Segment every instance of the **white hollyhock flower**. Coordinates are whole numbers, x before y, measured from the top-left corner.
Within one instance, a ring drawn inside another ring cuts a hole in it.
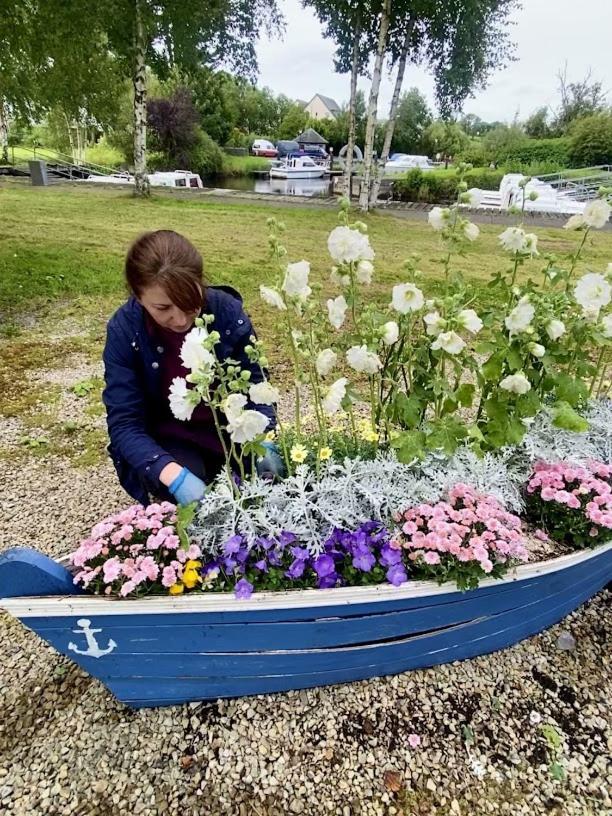
[[[431,336],[437,336],[447,326],[447,322],[437,311],[426,314],[423,319],[426,325],[426,333]]]
[[[383,331],[382,338],[383,342],[387,345],[391,345],[398,341],[399,335],[399,328],[398,324],[394,321],[387,321],[383,326]]]
[[[339,272],[338,267],[334,266],[331,270],[330,277],[331,282],[343,288],[347,287],[350,283],[350,276]]]
[[[500,382],[500,387],[505,390],[517,394],[526,394],[531,388],[529,381],[525,376],[523,372],[519,372],[508,376]]]
[[[316,359],[316,370],[321,377],[327,376],[334,368],[337,362],[337,354],[330,348],[326,348],[319,352]]]
[[[580,229],[585,226],[585,222],[584,218],[582,214],[575,214],[570,217],[564,226],[564,229],[574,231]]]
[[[420,310],[424,304],[424,297],[422,291],[412,283],[402,283],[394,286],[392,292],[392,299],[391,306],[398,312],[405,315],[409,312]]]
[[[608,263],[606,269],[605,273],[604,273],[607,278],[612,278],[612,262]]]
[[[367,285],[371,283],[374,268],[372,263],[368,260],[360,260],[357,266],[356,273],[356,278],[358,282]]]
[[[529,233],[525,235],[524,251],[529,254],[533,257],[539,254],[537,250],[537,243],[538,239],[537,234]]]
[[[602,320],[602,332],[604,336],[609,339],[612,338],[612,314],[607,314]]]
[[[180,352],[180,357],[184,366],[193,372],[197,372],[201,374],[210,374],[215,364],[215,357],[209,350],[203,347],[203,343],[209,335],[208,331],[202,327],[193,327],[185,337]]]
[[[442,231],[448,224],[450,216],[450,210],[447,208],[434,207],[429,213],[428,220],[429,225],[436,231]]]
[[[575,299],[580,305],[585,313],[592,315],[596,310],[598,313],[601,308],[609,304],[612,296],[612,288],[604,276],[598,273],[587,273],[577,281],[574,291],[574,295]]]
[[[308,282],[310,271],[310,263],[304,260],[287,265],[282,288],[288,296],[304,299],[310,295],[311,291]]]
[[[468,199],[465,203],[469,206],[473,208],[479,207],[483,199],[484,192],[477,188],[470,188],[463,196]]]
[[[278,402],[280,398],[279,390],[267,381],[261,381],[263,382],[251,385],[249,389],[249,398],[252,403],[259,404],[271,405]]]
[[[186,421],[191,418],[195,405],[190,398],[191,392],[188,388],[186,380],[181,377],[175,377],[172,381],[169,391],[169,402],[172,413],[174,417],[182,421]]]
[[[483,327],[483,323],[477,314],[473,309],[463,309],[458,314],[457,318],[459,325],[466,329],[468,331],[473,334],[478,334]]]
[[[247,403],[247,397],[243,394],[234,393],[229,395],[224,401],[222,405],[226,418],[230,421],[237,419],[244,409]]]
[[[526,243],[525,242],[526,236],[525,231],[518,227],[508,227],[503,233],[499,235],[499,240],[505,250],[515,253],[524,252]]]
[[[566,329],[565,325],[562,321],[557,319],[552,319],[546,326],[546,331],[549,337],[553,340],[557,340],[565,333]]]
[[[539,358],[543,357],[546,351],[545,347],[541,344],[534,342],[527,345],[530,352],[534,357]]]
[[[479,227],[475,224],[471,222],[466,222],[463,227],[463,231],[465,236],[468,240],[472,242],[476,240],[480,233]]]
[[[354,346],[348,349],[346,353],[347,362],[354,370],[371,375],[375,374],[383,366],[377,354],[370,352],[365,344],[360,346]]]
[[[350,228],[346,226],[337,226],[330,234],[328,238],[328,249],[332,259],[338,263],[345,263],[356,262],[362,260],[372,261],[374,258],[374,252],[370,245],[368,236],[358,230]]]
[[[517,305],[505,319],[505,326],[511,334],[516,334],[524,331],[529,328],[535,314],[535,310],[533,306],[529,301],[528,296],[523,296],[519,301]]]
[[[585,208],[583,214],[584,223],[588,226],[599,229],[603,228],[609,219],[612,210],[609,204],[603,198],[599,198],[588,203]]]
[[[323,410],[329,415],[336,413],[340,410],[342,402],[346,393],[346,386],[348,382],[347,378],[343,377],[337,380],[328,388],[325,396],[322,401]]]
[[[328,314],[330,322],[335,329],[340,329],[340,328],[344,322],[348,305],[343,295],[341,295],[334,299],[328,299],[327,302]]]
[[[233,442],[237,444],[243,444],[252,441],[265,432],[269,422],[269,418],[263,414],[255,410],[244,410],[228,421],[227,429]]]
[[[261,298],[268,304],[280,310],[286,310],[286,306],[280,293],[275,289],[261,284],[259,288]]]
[[[448,331],[446,332],[441,332],[432,344],[431,348],[434,350],[443,350],[449,354],[455,355],[460,353],[465,348],[466,344],[464,340],[454,331]]]

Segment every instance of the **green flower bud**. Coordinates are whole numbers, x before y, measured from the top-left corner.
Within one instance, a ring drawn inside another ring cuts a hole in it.
[[[240,373],[240,377],[243,381],[247,381],[250,380],[251,376],[251,372],[247,370],[242,370]]]

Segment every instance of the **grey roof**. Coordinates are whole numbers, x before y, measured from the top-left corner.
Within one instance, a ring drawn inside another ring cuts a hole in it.
[[[319,134],[312,128],[307,128],[304,132],[297,136],[295,140],[300,144],[307,144],[324,145],[328,143],[326,139]]]
[[[327,107],[332,113],[340,113],[341,111],[340,107],[335,100],[329,97],[325,96],[321,94],[316,94],[324,103]]]

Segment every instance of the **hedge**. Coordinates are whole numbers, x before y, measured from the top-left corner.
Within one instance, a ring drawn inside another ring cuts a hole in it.
[[[458,179],[456,170],[450,169],[423,171],[416,167],[400,178],[394,179],[395,185],[395,194],[403,201],[421,201],[429,203],[450,203],[457,198],[457,192]],[[498,190],[505,171],[501,169],[494,170],[483,168],[474,168],[466,173],[465,178],[469,188],[477,188],[489,190]]]

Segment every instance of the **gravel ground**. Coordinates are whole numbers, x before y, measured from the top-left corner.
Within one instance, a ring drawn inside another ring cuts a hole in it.
[[[0,814],[19,816],[107,816],[175,814],[278,816],[293,814],[349,816],[480,816],[486,814],[581,816],[612,815],[612,744],[608,707],[610,689],[608,633],[612,622],[608,595],[602,593],[558,626],[513,648],[476,660],[359,683],[284,694],[134,712],[121,705],[100,685],[3,612],[0,618]],[[4,461],[0,510],[0,550],[16,545],[36,546],[53,556],[67,552],[99,517],[128,503],[108,463],[78,471],[68,460],[51,455],[14,464]],[[69,368],[46,378],[65,388],[57,421],[78,418],[84,402],[73,399],[67,388],[98,371],[73,360]],[[552,725],[561,739],[556,757],[566,776],[558,782],[551,773],[552,755],[541,727]],[[0,446],[10,445],[20,426],[0,418]],[[559,650],[557,640],[561,631],[571,632],[577,643],[574,651]]]

